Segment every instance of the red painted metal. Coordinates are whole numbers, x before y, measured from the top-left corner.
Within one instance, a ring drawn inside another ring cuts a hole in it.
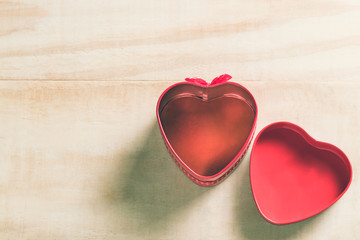
[[[352,177],[352,167],[347,157],[340,149],[333,145],[315,140],[306,133],[303,129],[296,125],[288,122],[278,122],[269,125],[260,131],[254,142],[250,162],[250,176],[252,192],[258,209],[263,217],[270,222],[274,224],[288,224],[304,220],[313,216],[325,210],[337,201],[346,192],[350,185]]]
[[[209,84],[201,78],[187,78],[186,82],[182,82],[172,85],[163,92],[159,99],[156,110],[157,118],[162,136],[166,146],[178,166],[192,181],[202,186],[211,186],[216,185],[232,172],[239,163],[248,148],[254,134],[257,116],[257,106],[255,100],[250,92],[244,87],[239,84],[227,81],[232,77],[226,74],[216,78]]]

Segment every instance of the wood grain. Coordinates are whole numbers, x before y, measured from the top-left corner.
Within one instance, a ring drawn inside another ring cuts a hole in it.
[[[0,79],[102,80],[178,80],[188,76],[201,76],[208,79],[226,72],[241,80],[296,80],[300,81],[341,80],[357,81],[359,73],[360,39],[360,13],[359,2],[354,0],[278,1],[262,0],[242,1],[146,1],[105,1],[101,3],[94,1],[61,1],[50,3],[46,1],[0,1]]]
[[[312,0],[296,1],[274,0],[228,0],[165,1],[117,0],[95,1],[0,0],[0,239],[49,240],[154,239],[249,239],[360,239],[360,218],[358,214],[360,199],[358,172],[360,155],[358,149],[360,126],[360,3],[356,0]],[[259,215],[252,197],[248,175],[249,159],[248,154],[236,171],[219,186],[211,189],[199,187],[186,178],[173,162],[162,141],[156,124],[155,108],[158,97],[167,86],[190,76],[197,76],[209,80],[223,73],[230,73],[235,81],[244,85],[253,93],[259,107],[258,131],[271,122],[286,120],[300,125],[315,138],[338,146],[348,155],[354,170],[353,182],[348,192],[335,205],[316,217],[300,223],[280,227],[269,224]]]
[[[247,82],[246,85],[254,95],[259,105],[259,119],[257,132],[271,122],[285,120],[299,124],[317,139],[335,144],[347,154],[354,167],[354,180],[349,190],[340,201],[316,218],[300,223],[283,227],[272,226],[259,215],[252,198],[248,176],[249,154],[235,172],[219,186],[211,189],[196,186],[178,169],[163,144],[155,119],[155,107],[158,96],[171,82],[160,82],[125,83],[117,81],[90,82],[56,81],[0,81],[0,118],[1,124],[0,143],[0,239],[137,239],[219,239],[325,239],[343,237],[347,239],[357,239],[359,232],[355,230],[360,223],[356,209],[360,200],[359,182],[356,176],[360,157],[357,147],[359,141],[360,121],[359,83],[344,83],[258,82]]]

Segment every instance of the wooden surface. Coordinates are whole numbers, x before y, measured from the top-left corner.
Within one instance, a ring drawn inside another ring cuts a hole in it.
[[[63,240],[72,239],[278,239],[360,239],[360,181],[357,175],[360,167],[359,140],[360,126],[360,3],[356,0],[326,0],[284,1],[280,0],[180,1],[69,1],[24,0],[20,1],[0,1],[0,239],[56,239]],[[223,73],[233,75],[233,80],[246,86],[253,94],[259,105],[258,130],[275,121],[286,120],[300,125],[316,139],[335,144],[347,154],[353,166],[354,176],[349,191],[333,206],[318,216],[300,223],[284,226],[274,226],[262,219],[254,204],[248,178],[249,154],[245,157],[237,170],[219,186],[212,188],[200,188],[186,178],[173,162],[161,140],[155,118],[155,102],[166,87],[189,76],[198,76],[209,80]]]

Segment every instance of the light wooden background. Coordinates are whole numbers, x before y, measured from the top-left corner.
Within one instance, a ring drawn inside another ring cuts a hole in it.
[[[360,182],[358,175],[360,164],[359,142],[360,122],[360,2],[356,0],[229,0],[155,1],[125,0],[84,1],[9,0],[0,2],[0,239],[72,240],[77,239],[286,239],[360,239]],[[318,216],[303,222],[285,226],[274,226],[262,219],[253,202],[248,176],[249,153],[236,171],[224,182],[214,188],[202,188],[195,185],[179,171],[166,151],[156,126],[155,107],[157,99],[166,87],[187,77],[196,76],[209,80],[223,73],[232,74],[233,80],[244,85],[254,94],[259,106],[258,130],[275,121],[285,120],[297,123],[317,139],[335,144],[347,154],[353,166],[354,175],[351,187],[339,202]]]

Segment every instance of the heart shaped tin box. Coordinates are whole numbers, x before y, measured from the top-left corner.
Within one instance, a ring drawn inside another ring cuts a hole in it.
[[[241,160],[249,146],[254,135],[258,111],[254,97],[247,89],[239,84],[228,81],[232,77],[225,74],[214,79],[210,84],[200,78],[187,78],[185,82],[175,84],[166,89],[160,97],[157,106],[156,112],[160,130],[167,149],[181,170],[194,182],[202,186],[213,186],[219,183],[234,170]],[[261,130],[253,144],[250,162],[250,173],[251,187],[256,205],[261,215],[268,221],[274,224],[287,224],[297,222],[316,215],[334,204],[348,190],[352,177],[352,170],[350,162],[346,156],[340,149],[333,145],[315,140],[300,127],[288,122],[277,122],[270,125]]]
[[[222,180],[237,166],[248,147],[254,134],[257,115],[257,108],[255,100],[249,91],[239,84],[227,81],[232,77],[226,74],[216,78],[209,84],[202,79],[194,78],[186,79],[186,82],[181,82],[171,86],[163,92],[158,102],[156,112],[160,130],[166,146],[180,169],[193,181],[197,184],[204,186],[212,186],[217,184]]]

